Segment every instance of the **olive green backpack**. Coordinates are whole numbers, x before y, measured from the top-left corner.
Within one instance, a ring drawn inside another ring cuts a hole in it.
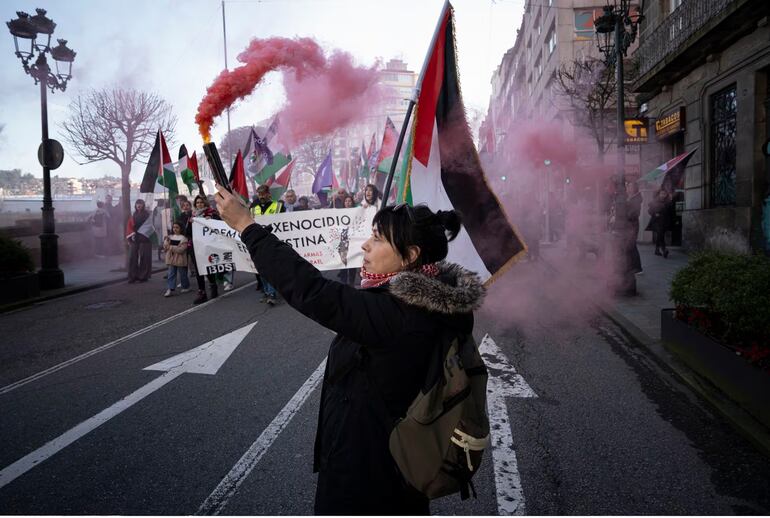
[[[483,453],[489,442],[489,421],[486,409],[487,370],[471,334],[463,337],[441,341],[446,345],[437,349],[422,390],[409,407],[405,416],[397,421],[390,434],[389,443],[390,451],[406,481],[412,486],[431,499],[459,492],[463,500],[469,497],[469,489],[476,495],[471,479],[479,470]]]

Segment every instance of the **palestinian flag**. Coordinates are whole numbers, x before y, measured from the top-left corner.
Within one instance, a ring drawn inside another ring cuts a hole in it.
[[[433,46],[429,50],[418,85],[420,93],[414,113],[412,132],[404,160],[406,165],[401,198],[427,204],[432,210],[459,210],[463,216],[463,228],[455,240],[450,243],[448,259],[478,273],[485,282],[489,283],[513,264],[518,257],[526,251],[525,244],[509,221],[497,198],[489,188],[476,151],[465,114],[458,76],[452,6],[447,2],[441,14]]]
[[[270,185],[270,190],[274,199],[279,199],[291,184],[291,178],[295,161],[292,159],[288,164],[275,174],[274,179]]]
[[[381,165],[385,159],[393,157],[398,139],[398,134],[394,125],[390,118],[387,116],[386,124],[380,149],[377,155],[375,169],[378,173],[375,177],[373,182],[377,186],[378,190],[382,191],[384,187],[385,181],[390,168],[390,162],[385,174],[380,173]]]
[[[649,172],[640,178],[638,182],[647,181],[645,182],[656,183],[660,182],[661,187],[672,195],[676,189],[683,188],[684,175],[687,164],[698,148],[696,148],[690,151],[680,154]]]
[[[193,173],[195,182],[198,186],[199,190],[199,194],[203,195],[204,193],[203,187],[203,183],[200,177],[196,153],[195,150],[189,160],[188,164],[190,169]]]
[[[183,182],[187,187],[189,192],[191,195],[196,184],[196,174],[192,169],[192,161],[188,156],[185,144],[180,147],[178,158],[177,169]],[[196,167],[197,169],[197,162]]]
[[[267,182],[267,180],[283,169],[292,160],[291,155],[285,155],[282,153],[276,153],[273,157],[273,163],[263,167],[254,178],[259,185]]]
[[[159,130],[161,147],[162,171],[162,175],[158,177],[158,182],[168,190],[168,196],[170,205],[173,210],[173,218],[176,219],[180,216],[181,212],[180,208],[176,199],[179,193],[174,164],[171,160],[171,156],[167,147],[165,139],[161,131]]]
[[[175,166],[171,159],[165,139],[161,131],[159,131],[156,138],[143,178],[140,188],[140,192],[145,193],[163,193],[167,191],[171,207],[173,208],[174,218],[179,217],[180,211],[176,198],[178,194],[178,188],[176,179]]]
[[[249,197],[242,154],[240,150],[238,150],[229,178],[233,193],[239,195],[244,202],[248,203]]]

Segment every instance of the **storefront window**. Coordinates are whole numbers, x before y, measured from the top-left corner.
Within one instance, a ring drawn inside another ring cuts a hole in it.
[[[736,130],[737,108],[736,87],[734,86],[715,94],[711,98],[711,137],[712,141],[711,150],[711,201],[713,206],[735,205],[736,197]]]

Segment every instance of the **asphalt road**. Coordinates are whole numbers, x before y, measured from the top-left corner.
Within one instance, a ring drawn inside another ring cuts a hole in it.
[[[319,393],[308,380],[318,373],[333,334],[283,304],[270,308],[258,302],[251,275],[238,275],[238,290],[191,310],[192,293],[164,299],[160,275],[147,284],[118,284],[0,315],[0,514],[133,514],[186,515],[218,509],[224,514],[311,514],[316,481],[311,468]],[[515,307],[506,307],[506,300],[520,288],[519,277],[540,267],[527,263],[517,266],[493,286],[487,304],[477,316],[475,335],[480,343],[488,335],[501,351],[496,357],[484,355],[494,365],[506,363],[518,371],[516,379],[533,392],[527,397],[509,387],[515,380],[494,366],[497,407],[490,406],[498,445],[488,451],[475,482],[479,499],[443,498],[432,503],[433,514],[725,514],[770,514],[770,462],[606,318],[585,312],[580,319],[563,319],[549,313],[552,300],[536,296],[529,309],[544,317],[522,320]],[[215,373],[181,372],[182,359],[162,372],[148,367],[253,324]]]

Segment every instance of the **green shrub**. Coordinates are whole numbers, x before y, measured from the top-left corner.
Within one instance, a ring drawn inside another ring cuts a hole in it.
[[[677,315],[726,344],[742,351],[751,350],[770,350],[770,259],[763,256],[728,254],[710,251],[694,255],[687,266],[678,272],[673,279],[670,296],[677,306]]]
[[[22,273],[34,271],[35,266],[30,251],[18,241],[0,234],[0,277],[7,277]]]

